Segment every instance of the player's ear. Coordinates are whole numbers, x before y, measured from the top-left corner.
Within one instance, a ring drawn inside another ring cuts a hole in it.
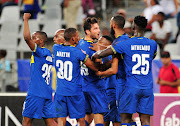
[[[116,28],[116,24],[113,24],[113,28]]]
[[[86,30],[86,32],[85,30],[86,34],[90,35],[88,34],[90,34],[90,30]]]
[[[75,37],[73,37],[70,39],[74,42],[75,41]]]

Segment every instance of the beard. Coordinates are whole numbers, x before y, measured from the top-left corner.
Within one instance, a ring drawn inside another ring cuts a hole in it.
[[[111,29],[110,34],[112,38],[115,38],[115,32],[112,26]]]

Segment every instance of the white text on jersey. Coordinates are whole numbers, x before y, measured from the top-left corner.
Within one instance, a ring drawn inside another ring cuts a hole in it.
[[[150,45],[131,45],[131,50],[139,50],[150,51]]]
[[[60,57],[70,57],[70,52],[65,52],[57,51],[57,56]]]

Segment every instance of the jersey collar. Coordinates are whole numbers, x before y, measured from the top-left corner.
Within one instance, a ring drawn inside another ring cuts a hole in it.
[[[64,46],[76,47],[73,45],[67,45],[61,44]]]
[[[94,42],[90,40],[85,40],[84,38],[82,39],[90,43],[94,43]]]
[[[123,33],[125,34],[119,35],[116,37],[117,38],[123,35],[127,35],[126,34],[127,33]]]

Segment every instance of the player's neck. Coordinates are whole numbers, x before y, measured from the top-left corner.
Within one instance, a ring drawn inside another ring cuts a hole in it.
[[[94,43],[94,41],[90,36],[86,35],[84,39],[85,40],[93,41]]]
[[[65,46],[69,46],[73,45],[74,47],[74,44],[70,43],[72,42],[67,41],[65,42],[64,43]]]
[[[115,30],[115,37],[117,38],[119,36],[123,35],[125,32],[121,29],[117,29],[119,30]]]
[[[137,32],[133,35],[136,37],[144,37],[144,32]]]

